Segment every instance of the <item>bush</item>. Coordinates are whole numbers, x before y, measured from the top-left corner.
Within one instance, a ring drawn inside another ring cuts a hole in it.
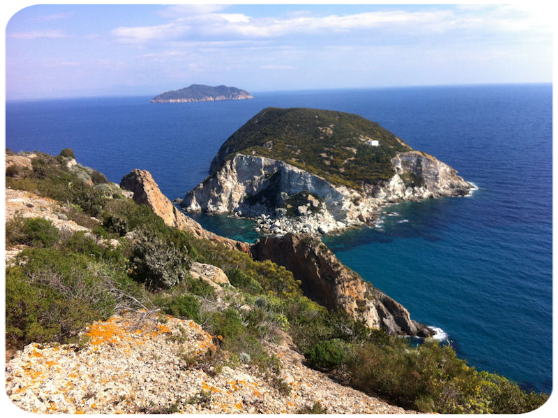
[[[197,322],[201,321],[200,320],[200,303],[198,299],[194,296],[190,295],[183,295],[171,298],[162,303],[162,309],[164,313],[171,315],[175,317],[182,318],[191,319]]]
[[[41,218],[29,218],[15,217],[6,224],[6,236],[7,244],[21,244],[36,247],[49,247],[53,245],[59,240],[60,236],[59,230],[53,225],[51,221]]]
[[[88,324],[98,319],[106,319],[112,315],[117,305],[124,307],[131,306],[131,298],[126,298],[124,294],[134,295],[136,299],[141,298],[140,291],[129,282],[124,272],[103,262],[98,262],[84,254],[79,254],[53,248],[24,250],[19,257],[26,262],[22,265],[7,267],[6,272],[6,339],[8,346],[19,349],[32,342],[54,342],[65,343],[77,341],[79,332]]]
[[[176,285],[184,280],[188,275],[190,261],[185,251],[178,250],[172,243],[164,241],[156,235],[144,231],[133,245],[132,250],[131,263],[132,277],[141,283],[145,284],[147,288],[151,290],[169,288]]]
[[[76,158],[73,150],[69,148],[66,148],[62,150],[59,155],[63,157],[75,159]]]
[[[23,232],[27,237],[29,245],[40,247],[47,247],[51,246],[57,242],[60,236],[59,230],[51,223],[53,222],[40,218],[33,218],[25,220],[24,225]]]
[[[306,360],[311,367],[324,371],[330,371],[342,364],[346,357],[347,346],[341,341],[337,339],[320,342],[314,345],[305,355]]]
[[[233,268],[227,272],[227,276],[230,282],[233,286],[243,290],[251,294],[259,294],[263,292],[262,286],[255,280],[237,268]]]
[[[105,175],[94,169],[93,168],[91,175],[91,179],[94,185],[102,184],[106,184],[109,183],[109,182]]]
[[[128,231],[128,223],[126,219],[116,215],[109,215],[105,217],[103,223],[103,227],[109,231],[117,234],[120,236],[125,236]]]
[[[6,177],[11,178],[17,177],[21,172],[21,167],[20,167],[16,165],[11,165],[6,168],[6,174],[5,172]]]
[[[77,205],[83,209],[83,211],[95,217],[99,215],[106,204],[107,200],[101,190],[96,189],[82,181],[78,180],[69,184],[68,197],[69,202]]]
[[[298,414],[327,414],[328,412],[327,408],[322,405],[322,404],[318,401],[314,403],[312,407],[307,406],[303,407],[296,412]]]
[[[230,307],[221,312],[216,312],[212,317],[210,321],[210,327],[214,334],[223,336],[226,339],[239,340],[240,335],[244,333],[244,327],[242,323],[242,320],[237,310]]]

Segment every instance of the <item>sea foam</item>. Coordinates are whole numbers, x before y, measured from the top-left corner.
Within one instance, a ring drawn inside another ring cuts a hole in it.
[[[428,328],[435,332],[435,334],[432,338],[438,341],[443,342],[448,342],[448,334],[442,329],[438,327],[432,326],[428,326]]]

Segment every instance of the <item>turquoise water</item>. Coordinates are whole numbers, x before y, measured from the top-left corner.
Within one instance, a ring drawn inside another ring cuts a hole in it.
[[[499,85],[489,86],[403,88],[271,93],[255,94],[256,99],[242,101],[157,105],[149,103],[150,97],[110,98],[8,102],[6,110],[6,145],[13,150],[38,150],[55,154],[67,146],[74,150],[79,162],[97,169],[116,182],[134,168],[148,169],[169,199],[180,197],[205,178],[211,160],[222,143],[248,119],[265,107],[311,107],[356,113],[381,124],[415,148],[430,153],[458,170],[461,175],[479,187],[471,197],[442,199],[387,207],[378,227],[350,231],[342,235],[323,239],[341,260],[407,308],[415,320],[444,329],[459,355],[478,368],[497,372],[529,387],[550,392],[552,385],[552,85]],[[233,238],[253,241],[258,238],[249,221],[199,215],[197,219],[209,229]]]

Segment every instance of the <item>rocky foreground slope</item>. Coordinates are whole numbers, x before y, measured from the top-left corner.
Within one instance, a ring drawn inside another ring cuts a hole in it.
[[[185,195],[181,205],[188,212],[202,211],[215,214],[228,213],[259,219],[259,228],[274,234],[297,233],[324,234],[355,226],[374,225],[379,209],[387,204],[405,201],[416,201],[431,198],[466,195],[475,187],[456,174],[455,170],[428,154],[414,150],[393,134],[376,124],[356,115],[312,109],[279,109],[267,108],[256,115],[225,142],[212,162],[209,177]]]
[[[196,322],[144,313],[117,315],[107,321],[93,323],[83,334],[90,339],[84,346],[68,345],[30,344],[6,365],[6,393],[14,404],[26,411],[36,413],[90,414],[181,413],[195,414],[202,413],[261,413],[272,414],[305,412],[318,405],[322,413],[351,413],[392,414],[408,413],[404,409],[392,406],[378,399],[337,383],[324,374],[306,367],[302,356],[294,350],[287,335],[281,344],[271,344],[266,348],[280,358],[282,373],[273,380],[253,366],[240,365],[234,369],[226,366],[217,371],[212,363],[210,353],[215,353],[219,340],[206,332]]]

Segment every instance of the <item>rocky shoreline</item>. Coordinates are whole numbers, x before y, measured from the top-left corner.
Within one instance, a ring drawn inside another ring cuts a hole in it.
[[[322,178],[281,161],[259,156],[237,154],[214,173],[186,194],[179,205],[187,212],[204,212],[210,214],[224,214],[253,219],[257,222],[256,231],[266,234],[281,235],[288,233],[301,233],[319,235],[342,232],[348,228],[374,225],[380,209],[388,205],[405,201],[419,201],[432,198],[466,196],[477,187],[458,176],[455,170],[431,156],[417,151],[398,153],[391,161],[395,173],[391,179],[374,185],[363,185],[361,191],[332,184]]]

